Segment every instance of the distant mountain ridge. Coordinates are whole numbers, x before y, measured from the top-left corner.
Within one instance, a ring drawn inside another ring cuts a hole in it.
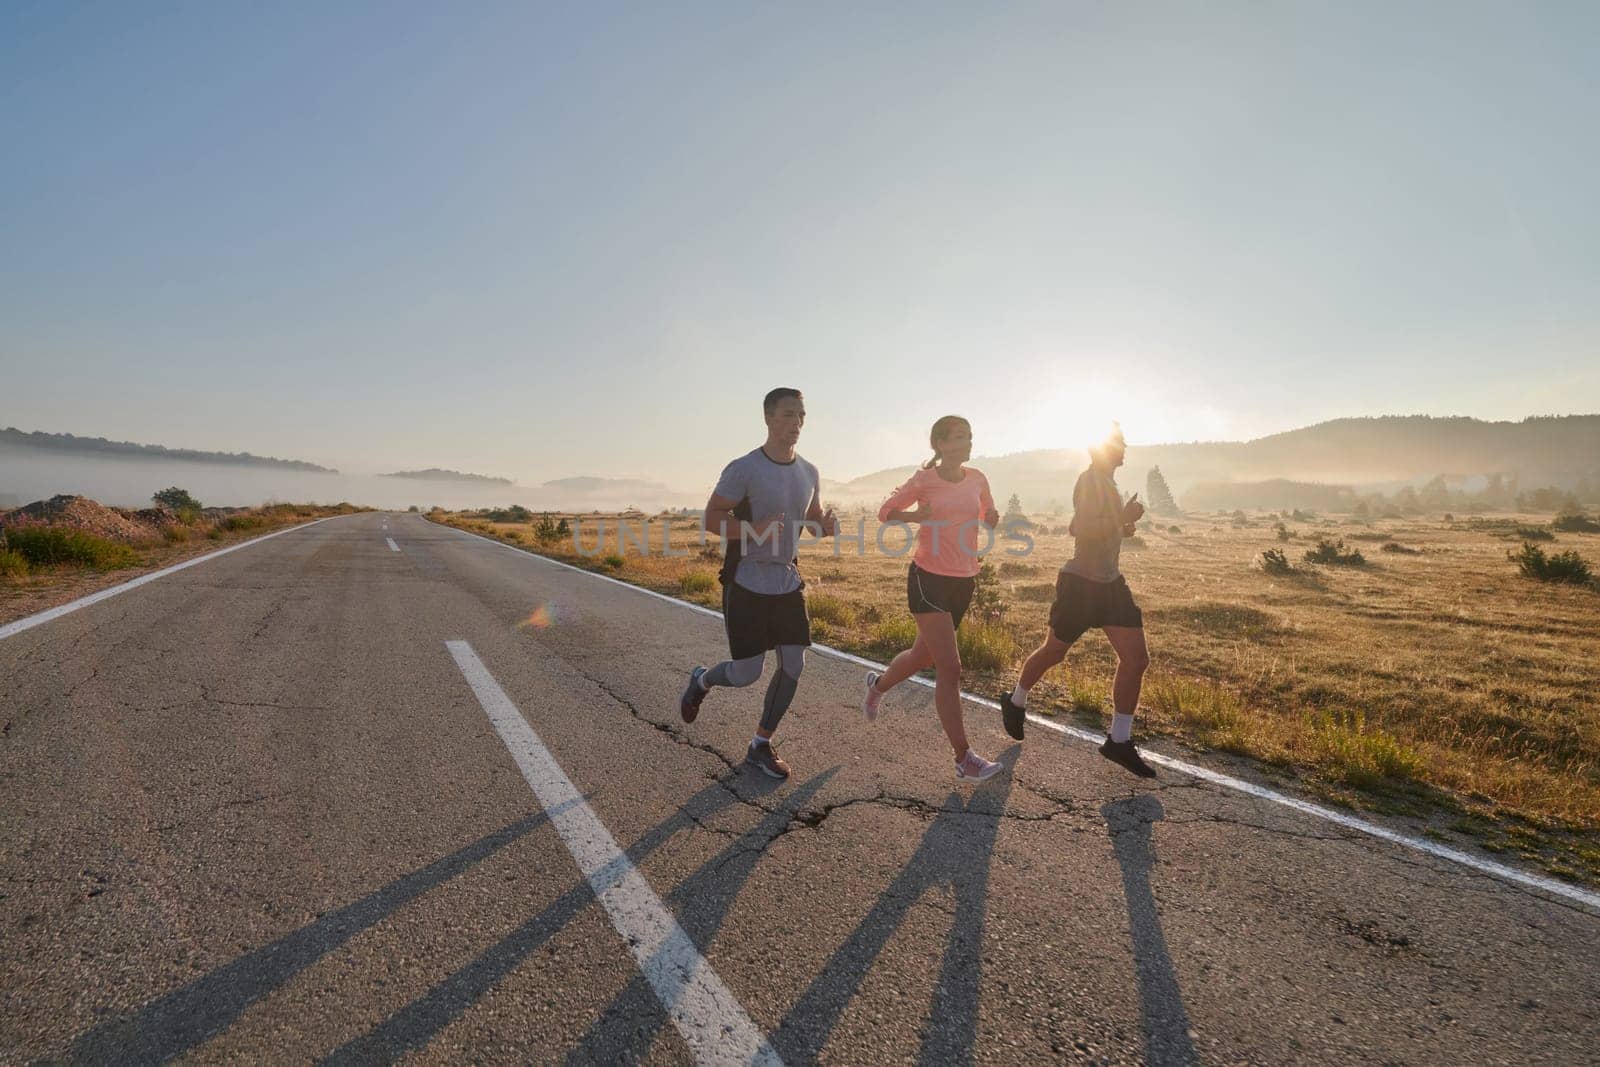
[[[510,486],[514,484],[512,480],[507,478],[482,475],[438,468],[431,468],[422,470],[396,472],[380,475],[380,477],[453,482],[469,482],[477,484],[489,484]]]
[[[304,472],[325,473],[339,473],[335,469],[304,461],[257,456],[247,452],[231,453],[172,448],[64,434],[20,431],[12,426],[0,430],[0,444],[62,452],[107,454],[115,456],[271,467]]]
[[[1465,481],[1500,474],[1519,478],[1522,486],[1553,485],[1566,488],[1600,480],[1600,414],[1562,416],[1534,416],[1515,422],[1491,422],[1468,417],[1392,416],[1338,419],[1245,442],[1205,442],[1147,445],[1130,441],[1126,466],[1117,475],[1124,492],[1142,491],[1149,468],[1158,465],[1181,504],[1185,490],[1231,483],[1290,481],[1356,488],[1418,483],[1439,475]],[[1000,499],[1015,493],[1031,511],[1070,500],[1073,482],[1088,460],[1083,449],[1052,449],[974,458]],[[861,476],[839,487],[838,497],[855,501],[880,500],[916,469],[910,464]]]

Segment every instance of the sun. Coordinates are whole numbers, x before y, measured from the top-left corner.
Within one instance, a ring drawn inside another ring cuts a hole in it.
[[[1167,441],[1164,411],[1138,399],[1131,391],[1119,387],[1091,383],[1080,385],[1060,385],[1029,405],[1020,439],[1028,449],[1083,449],[1104,439],[1116,421],[1130,444]]]

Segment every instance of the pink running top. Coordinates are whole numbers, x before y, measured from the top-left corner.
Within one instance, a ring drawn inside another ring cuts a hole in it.
[[[979,556],[979,526],[994,504],[988,481],[983,473],[975,468],[965,466],[963,480],[953,483],[942,478],[934,468],[919,469],[907,482],[893,492],[880,508],[878,521],[887,522],[890,512],[908,510],[914,501],[921,515],[914,561],[919,568],[929,573],[953,577],[971,577],[977,575],[982,562]],[[983,543],[986,549],[992,540],[986,530]]]

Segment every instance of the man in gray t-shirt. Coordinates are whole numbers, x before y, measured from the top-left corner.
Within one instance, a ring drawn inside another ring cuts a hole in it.
[[[782,523],[767,530],[765,537],[753,534],[743,523],[739,534],[730,529],[727,536],[740,538],[740,557],[732,579],[748,591],[767,595],[788,594],[803,587],[795,561],[798,538],[804,527],[804,518],[815,506],[819,512],[819,477],[816,467],[796,454],[785,462],[770,457],[762,446],[727,464],[713,492],[713,497],[736,502],[746,501],[749,512],[754,518],[779,517]]]
[[[722,535],[727,555],[723,576],[723,611],[731,658],[711,668],[695,667],[679,702],[683,722],[693,723],[711,686],[747,687],[760,677],[767,650],[777,650],[780,664],[767,688],[760,723],[747,752],[746,761],[775,779],[789,776],[789,765],[778,757],[769,740],[793,699],[810,639],[810,626],[795,556],[799,537],[808,526],[826,537],[838,532],[834,515],[820,506],[818,470],[794,452],[806,416],[800,391],[783,387],[769,392],[762,402],[768,437],[762,446],[728,463],[706,505],[704,528]]]

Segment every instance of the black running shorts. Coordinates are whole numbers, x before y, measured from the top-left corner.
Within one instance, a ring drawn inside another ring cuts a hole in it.
[[[759,594],[746,589],[733,580],[723,586],[722,604],[731,658],[735,660],[761,655],[781,645],[811,645],[809,620],[803,590],[774,595]]]
[[[1121,576],[1110,582],[1098,582],[1064,571],[1057,576],[1055,599],[1050,610],[1049,623],[1052,633],[1064,643],[1071,644],[1089,629],[1111,627],[1142,628],[1142,612],[1135,603],[1125,579]]]
[[[907,573],[907,596],[909,609],[912,615],[943,612],[951,614],[953,626],[958,627],[972,600],[975,588],[975,578],[947,576],[925,571],[912,562]]]

